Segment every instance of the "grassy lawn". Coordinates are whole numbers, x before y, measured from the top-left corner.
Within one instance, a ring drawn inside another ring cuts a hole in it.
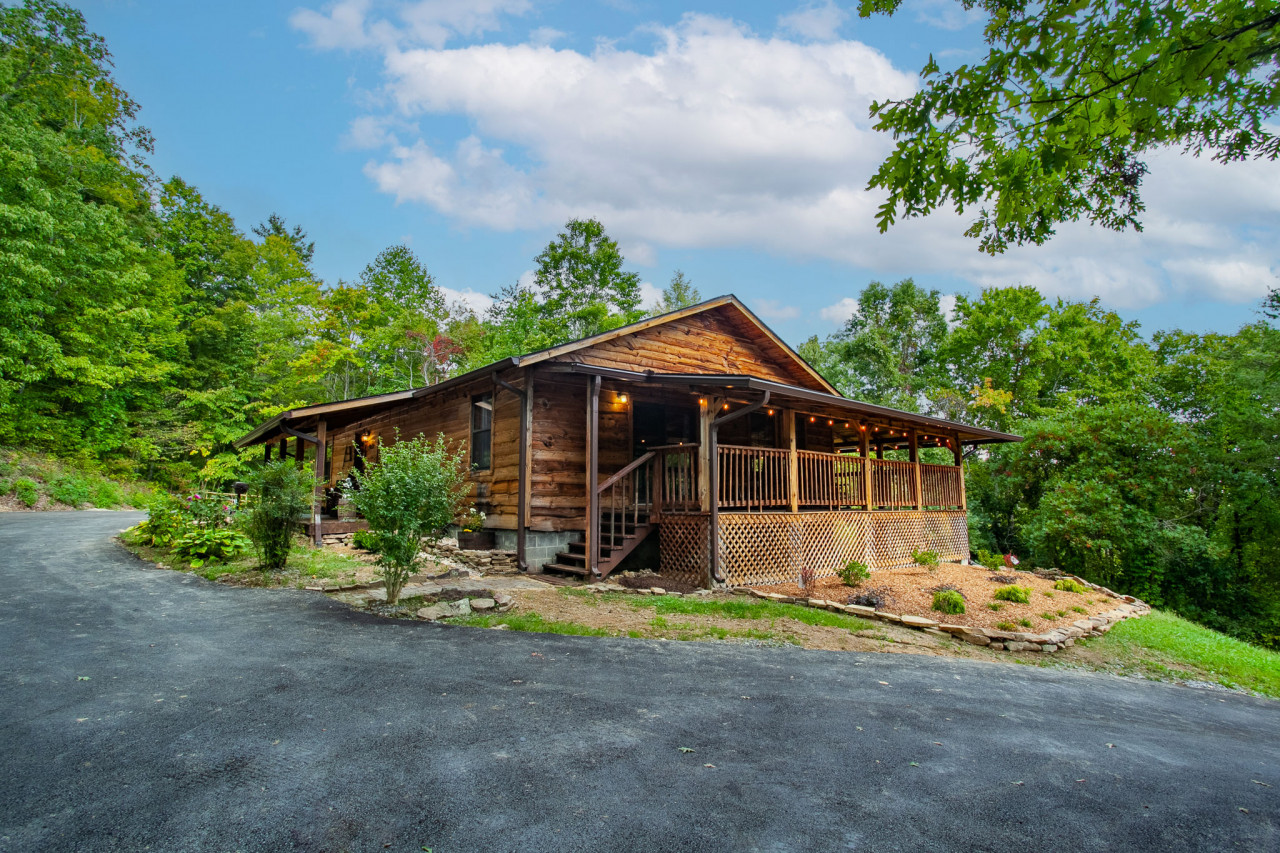
[[[447,620],[454,624],[490,628],[504,625],[512,630],[585,636],[626,636],[634,638],[660,638],[683,641],[712,640],[751,640],[791,644],[801,643],[781,620],[793,620],[807,625],[831,627],[856,632],[871,628],[871,624],[857,617],[749,598],[711,599],[624,595],[615,593],[599,594],[573,588],[561,590],[560,594],[594,610],[604,603],[627,605],[638,610],[653,610],[652,618],[641,628],[607,628],[590,626],[572,621],[547,619],[533,611],[520,611],[503,614],[476,614]],[[699,621],[707,618],[762,623],[733,628]]]
[[[165,568],[191,572],[209,580],[219,579],[240,585],[264,587],[303,587],[318,581],[354,581],[357,572],[364,564],[353,558],[314,546],[304,537],[297,536],[284,570],[277,572],[268,572],[260,569],[257,554],[251,553],[223,562],[210,562],[195,568],[166,550],[151,547],[138,543],[127,531],[119,537],[127,548],[138,556]]]
[[[1167,612],[1153,610],[1149,615],[1122,622],[1103,637],[1078,642],[1089,654],[1090,660],[1103,662],[1102,669],[1134,672],[1161,679],[1176,678],[1206,681],[1256,692],[1280,699],[1280,653],[1260,648],[1211,630]]]

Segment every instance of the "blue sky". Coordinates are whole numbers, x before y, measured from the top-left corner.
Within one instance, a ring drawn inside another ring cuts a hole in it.
[[[1145,233],[1120,235],[1071,224],[1045,247],[1021,248],[991,259],[962,235],[966,219],[943,213],[877,234],[871,217],[879,199],[862,189],[889,142],[871,130],[865,109],[872,99],[908,95],[929,52],[952,64],[979,54],[981,24],[948,0],[908,0],[894,19],[859,19],[850,4],[824,3],[539,2],[535,0],[369,0],[187,3],[170,0],[82,0],[77,5],[113,51],[118,80],[142,106],[141,120],[157,137],[153,167],[161,177],[179,174],[233,215],[245,231],[275,211],[306,229],[317,244],[315,268],[325,280],[352,279],[384,246],[407,242],[449,292],[474,303],[528,272],[533,258],[571,215],[600,217],[644,279],[659,289],[681,268],[705,296],[736,292],[790,342],[835,331],[867,281],[908,277],[947,293],[972,293],[987,285],[1032,284],[1051,297],[1100,300],[1150,332],[1164,328],[1227,332],[1255,319],[1258,300],[1280,281],[1280,184],[1275,163],[1216,164],[1165,151],[1152,157]]]

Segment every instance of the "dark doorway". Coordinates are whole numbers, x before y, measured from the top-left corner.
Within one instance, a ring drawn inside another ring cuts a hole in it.
[[[696,409],[655,403],[635,402],[633,410],[632,428],[633,444],[633,459],[656,447],[681,444],[692,444],[697,442],[696,432],[697,414]]]

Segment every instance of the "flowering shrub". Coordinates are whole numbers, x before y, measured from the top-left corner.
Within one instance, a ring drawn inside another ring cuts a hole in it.
[[[233,506],[221,497],[206,494],[194,493],[186,498],[185,505],[185,512],[188,518],[197,526],[203,528],[220,528],[228,526],[233,509]]]

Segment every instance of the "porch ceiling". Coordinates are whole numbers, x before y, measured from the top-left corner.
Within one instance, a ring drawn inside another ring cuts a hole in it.
[[[794,408],[817,417],[825,417],[835,420],[868,422],[945,434],[956,434],[961,444],[975,444],[1018,442],[1024,440],[1020,436],[924,415],[903,411],[749,376],[735,375],[675,374],[648,371],[640,372],[581,364],[556,366],[555,371],[595,375],[614,380],[670,387],[686,387],[697,393],[723,396],[725,392],[752,393],[752,398],[743,398],[743,402],[754,402],[767,391],[770,396],[769,405],[781,408]]]

